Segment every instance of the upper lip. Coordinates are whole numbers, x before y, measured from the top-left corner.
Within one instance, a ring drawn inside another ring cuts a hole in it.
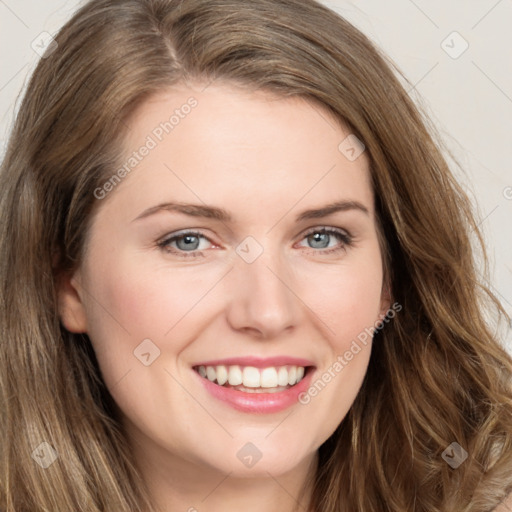
[[[204,366],[218,366],[222,365],[227,366],[239,365],[244,367],[249,366],[259,368],[282,366],[301,366],[303,367],[314,366],[313,362],[306,359],[288,356],[278,356],[265,358],[250,356],[245,357],[235,357],[204,361],[194,364],[193,367]]]

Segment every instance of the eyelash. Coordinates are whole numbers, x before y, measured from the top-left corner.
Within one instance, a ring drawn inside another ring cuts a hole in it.
[[[337,237],[342,242],[340,246],[328,249],[315,250],[315,248],[308,248],[314,252],[324,255],[336,253],[344,251],[353,244],[353,237],[347,232],[339,229],[328,227],[323,227],[319,228],[313,228],[304,233],[302,240],[311,235],[319,233]],[[185,231],[166,238],[157,243],[158,247],[165,252],[173,254],[183,258],[188,258],[205,257],[204,252],[196,250],[193,252],[179,250],[169,247],[171,243],[186,237],[191,236],[205,239],[211,242],[208,237],[197,231]]]

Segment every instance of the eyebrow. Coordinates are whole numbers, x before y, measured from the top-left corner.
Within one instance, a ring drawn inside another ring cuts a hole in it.
[[[187,203],[170,202],[157,205],[146,210],[136,217],[132,222],[143,219],[160,212],[165,211],[181,213],[193,217],[207,218],[217,220],[224,222],[233,222],[233,217],[228,211],[220,207]],[[319,208],[309,209],[302,212],[295,218],[296,222],[312,219],[322,218],[338,212],[354,210],[369,215],[369,210],[362,203],[352,200],[340,200]]]
[[[322,218],[341,211],[348,211],[353,210],[362,212],[367,215],[369,215],[369,210],[361,202],[350,200],[341,200],[327,205],[321,208],[305,210],[296,217],[296,222],[298,222],[309,219]]]

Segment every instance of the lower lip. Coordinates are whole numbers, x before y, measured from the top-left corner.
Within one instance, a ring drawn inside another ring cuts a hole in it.
[[[309,388],[314,368],[309,368],[306,374],[299,383],[283,391],[272,393],[246,393],[232,388],[228,388],[216,384],[201,376],[194,370],[192,370],[202,382],[207,391],[215,398],[226,403],[235,409],[243,412],[252,413],[273,413],[282,411],[298,403],[298,396]]]

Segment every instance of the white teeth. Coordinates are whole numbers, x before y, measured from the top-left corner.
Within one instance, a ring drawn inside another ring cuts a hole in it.
[[[291,366],[288,371],[288,384],[293,385],[296,381],[297,383],[297,369],[295,366]]]
[[[243,381],[242,376],[242,372],[239,366],[230,366],[228,372],[228,381],[231,386],[236,386],[242,384]]]
[[[242,386],[249,389],[262,388],[283,388],[294,385],[303,379],[305,371],[305,367],[289,366],[258,368],[249,366],[245,367],[241,367],[238,365],[227,366],[223,365],[216,366],[200,366],[196,369],[202,377],[206,378],[212,382],[216,381],[218,385]]]
[[[210,366],[209,365],[206,369],[206,375],[208,379],[208,380],[212,381],[212,382],[216,380],[216,372],[214,368]]]
[[[276,387],[278,384],[278,379],[277,372],[275,368],[264,368],[261,373],[261,387],[268,388]]]
[[[260,372],[257,368],[253,367],[245,367],[243,371],[243,386],[251,388],[256,388],[260,387],[260,383],[261,379]]]
[[[221,365],[216,367],[216,371],[217,383],[220,385],[224,385],[228,380],[228,374],[227,370],[225,366]]]
[[[278,379],[278,382],[279,386],[287,386],[288,384],[288,370],[284,367],[280,367],[277,375]]]

